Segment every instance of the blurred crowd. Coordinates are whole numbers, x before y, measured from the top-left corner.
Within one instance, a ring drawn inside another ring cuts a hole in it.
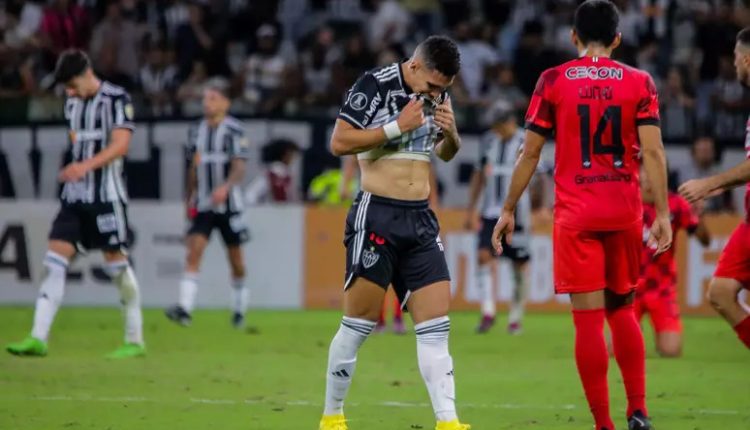
[[[51,74],[59,52],[72,47],[87,49],[99,75],[130,90],[140,119],[198,116],[202,84],[213,75],[231,79],[234,98],[233,112],[239,115],[292,116],[333,118],[346,90],[363,71],[406,58],[420,40],[432,33],[448,34],[457,41],[462,57],[462,71],[452,91],[459,125],[470,128],[482,127],[484,108],[502,97],[523,112],[541,70],[576,56],[569,37],[576,0],[33,0],[0,0],[0,122],[59,118],[61,88],[55,86]],[[747,91],[736,81],[732,55],[736,31],[750,23],[749,0],[615,0],[622,13],[623,44],[616,52],[620,60],[649,71],[659,86],[665,141],[689,144],[710,141],[715,162],[724,143],[742,139],[750,98]]]

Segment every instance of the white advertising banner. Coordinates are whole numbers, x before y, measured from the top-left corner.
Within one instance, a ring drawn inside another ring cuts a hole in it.
[[[251,290],[252,307],[275,308],[301,308],[303,293],[303,261],[301,241],[304,235],[304,207],[251,207],[245,214],[245,220],[250,229],[251,241],[244,246],[248,285]],[[182,275],[185,252],[182,241],[187,225],[182,204],[134,203],[128,207],[130,223],[137,237],[131,252],[132,261],[142,289],[143,304],[147,307],[163,307],[176,302],[179,282]],[[42,260],[47,246],[47,234],[58,207],[57,202],[7,201],[0,203],[0,304],[32,304],[36,297],[39,280],[43,274]],[[101,254],[95,251],[75,259],[69,272],[64,301],[66,305],[108,306],[117,304],[119,300],[117,292],[102,269]],[[230,276],[226,255],[220,235],[216,231],[204,255],[199,282],[198,306],[213,308],[229,306]]]

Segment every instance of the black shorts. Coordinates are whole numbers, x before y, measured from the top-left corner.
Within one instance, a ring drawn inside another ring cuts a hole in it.
[[[119,202],[103,202],[101,203],[79,203],[69,204],[63,203],[53,222],[49,236],[49,240],[61,240],[72,244],[80,250],[89,250],[100,249],[110,251],[126,251],[133,235],[128,224],[126,204]]]
[[[237,246],[246,242],[249,238],[248,230],[244,223],[241,213],[237,212],[217,213],[210,210],[205,212],[200,212],[192,219],[192,223],[188,231],[188,235],[199,234],[209,239],[214,228],[219,230],[224,242],[228,246]]]
[[[349,287],[358,276],[375,283],[384,288],[392,284],[400,302],[404,306],[410,293],[436,282],[450,280],[449,273],[439,232],[438,220],[426,201],[404,201],[385,198],[362,192],[358,196],[347,215],[344,244],[347,249],[346,274],[345,288]]]
[[[478,240],[479,244],[479,249],[489,249],[493,254],[497,256],[496,251],[492,245],[492,236],[494,228],[499,218],[488,218],[482,217],[482,226],[479,232]],[[527,246],[518,246],[508,245],[503,236],[502,242],[503,252],[500,257],[509,259],[514,262],[523,263],[530,261],[530,252]],[[522,233],[523,229],[517,225],[513,237]]]

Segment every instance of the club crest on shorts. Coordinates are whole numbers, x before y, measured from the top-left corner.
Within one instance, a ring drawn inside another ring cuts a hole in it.
[[[380,255],[372,250],[363,250],[362,259],[363,266],[367,269],[371,268],[380,259]]]

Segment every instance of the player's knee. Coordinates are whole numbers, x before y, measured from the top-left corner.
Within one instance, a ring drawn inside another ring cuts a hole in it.
[[[681,357],[682,353],[682,347],[681,343],[674,342],[676,343],[661,343],[657,345],[657,351],[660,356],[664,358],[676,358]]]
[[[736,301],[737,291],[733,286],[719,279],[713,278],[708,289],[707,297],[711,305],[715,310],[720,311],[726,308]]]
[[[246,274],[246,269],[243,261],[241,260],[238,261],[233,259],[230,263],[233,278],[244,278]]]

